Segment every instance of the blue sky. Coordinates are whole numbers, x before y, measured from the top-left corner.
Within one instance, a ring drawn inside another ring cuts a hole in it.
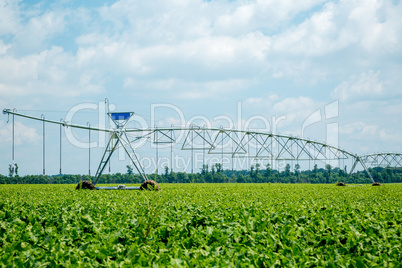
[[[324,116],[326,106],[336,102],[338,115],[329,121],[317,123],[306,132],[311,139],[324,140],[327,122],[337,123],[339,127],[337,135],[339,146],[357,154],[387,151],[402,152],[402,16],[402,4],[398,1],[322,1],[318,0],[298,1],[179,1],[175,0],[153,1],[25,1],[2,0],[0,4],[0,108],[15,108],[19,111],[56,120],[64,118],[69,110],[82,103],[103,104],[106,97],[120,111],[134,111],[145,120],[150,120],[152,104],[168,104],[178,108],[188,120],[195,116],[204,116],[218,126],[223,123],[213,119],[219,116],[230,116],[238,126],[244,127],[244,122],[252,116],[265,117],[278,132],[300,136],[303,123],[319,109]],[[38,174],[42,172],[41,155],[41,123],[16,118],[16,159],[22,174]],[[11,124],[7,122],[7,115],[0,120],[0,174],[6,174],[11,160]],[[86,173],[86,153],[65,141],[64,164],[68,173]],[[47,128],[49,174],[57,173],[58,127]],[[98,111],[87,109],[74,116],[74,123],[99,125]],[[177,124],[177,115],[172,109],[164,108],[156,112],[158,126]],[[93,169],[99,160],[102,148],[93,148]],[[84,140],[86,133],[76,132],[77,136]],[[286,117],[275,125],[274,118]],[[240,105],[242,118],[238,119]],[[254,127],[260,127],[256,121]]]

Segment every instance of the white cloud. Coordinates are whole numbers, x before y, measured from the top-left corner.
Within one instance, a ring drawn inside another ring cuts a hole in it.
[[[246,99],[245,102],[248,105],[256,107],[255,106],[255,105],[262,106],[271,106],[273,103],[274,102],[279,100],[280,98],[278,95],[274,94],[273,94],[266,97],[251,97]]]
[[[349,81],[343,82],[334,89],[331,93],[331,97],[338,98],[343,101],[358,98],[369,99],[373,97],[378,97],[382,95],[384,91],[383,83],[380,79],[380,71],[375,72],[373,71],[363,72],[359,77],[351,77]]]
[[[396,15],[396,13],[401,14],[402,10],[402,4],[394,5],[387,1],[339,1],[337,2],[327,2],[320,11],[316,12],[302,23],[283,32],[275,36],[273,40],[273,48],[277,51],[283,53],[290,53],[296,55],[303,55],[320,56],[347,48],[351,46],[356,46],[356,53],[361,48],[365,49],[368,53],[381,54],[387,51],[401,50],[401,36],[402,30],[400,26],[402,21],[401,17]]]
[[[0,39],[0,55],[5,54],[6,54],[7,50],[12,46],[9,44],[8,45],[4,44],[3,40]]]
[[[17,0],[6,0],[0,2],[0,36],[2,35],[13,34],[17,33],[19,28],[19,5],[18,7],[19,1]]]
[[[238,39],[230,37],[209,37],[196,39],[189,41],[184,40],[181,42],[173,45],[161,44],[143,47],[139,47],[135,44],[129,43],[124,40],[119,40],[115,41],[106,39],[102,36],[86,36],[79,39],[79,42],[88,42],[97,44],[80,48],[77,53],[78,64],[83,67],[97,65],[98,69],[106,73],[115,72],[129,75],[164,76],[169,75],[175,78],[188,79],[200,79],[202,74],[207,79],[218,79],[224,74],[226,77],[229,70],[241,76],[245,75],[250,76],[250,72],[259,69],[263,63],[269,46],[269,39],[260,33],[256,32],[243,36]],[[191,70],[191,78],[187,76]],[[245,70],[245,66],[250,67]]]
[[[39,56],[37,55],[29,56],[19,59],[5,55],[6,56],[0,57],[0,81],[3,83],[9,83],[25,81],[31,81],[37,79],[38,65]]]
[[[384,109],[382,110],[384,114],[384,115],[398,117],[402,116],[402,103],[392,104],[394,103],[389,103],[386,105],[384,105]]]
[[[402,143],[402,135],[401,137],[400,133],[389,133],[389,131],[387,130],[380,130],[379,135],[380,139],[385,142],[390,143],[394,143],[396,146],[400,147],[400,145],[398,145]],[[396,149],[395,147],[394,150]]]
[[[387,151],[398,151],[402,149],[400,145],[402,141],[402,138],[398,130],[394,128],[394,126],[385,124],[384,126],[380,126],[381,122],[376,122],[380,124],[373,124],[373,122],[361,121],[357,121],[347,124],[340,124],[339,130],[340,140],[346,147],[348,151],[359,153],[371,153]]]
[[[315,13],[301,24],[282,33],[277,35],[274,39],[273,46],[275,50],[283,53],[287,53],[318,56],[344,47],[348,42],[340,41],[338,36],[340,32],[339,26],[336,22],[336,18],[338,14],[337,6],[333,3],[327,3],[321,11]]]
[[[205,83],[199,84],[200,85],[195,84],[186,91],[182,93],[179,98],[188,99],[219,99],[223,97],[228,94],[238,91],[247,87],[248,81],[243,81],[239,79],[232,79],[234,80],[218,81],[213,81]]]
[[[150,102],[170,102],[187,107],[189,113],[199,114],[200,100],[215,104],[204,113],[220,114],[231,109],[229,105],[244,99],[244,112],[248,116],[259,114],[272,119],[284,115],[288,118],[278,123],[282,131],[295,133],[308,116],[320,109],[332,98],[340,99],[339,125],[351,147],[359,147],[359,137],[378,139],[380,146],[386,146],[386,139],[401,132],[400,115],[402,36],[402,3],[390,0],[327,1],[323,0],[245,1],[142,1],[120,0],[110,5],[101,3],[96,8],[84,1],[79,9],[73,11],[70,4],[62,2],[55,4],[21,2],[7,0],[0,3],[0,102],[9,107],[36,106],[58,100],[53,106],[63,106],[64,102],[94,101],[108,96],[115,103],[131,107],[135,101],[136,109],[147,109]],[[310,134],[322,135],[323,123],[309,129]]]
[[[65,17],[67,16],[68,11],[51,11],[41,14],[36,14],[30,18],[28,22],[24,23],[21,21],[17,27],[18,30],[15,34],[13,42],[14,44],[12,49],[14,53],[28,54],[37,52],[39,50],[47,48],[49,42],[51,42],[52,38],[59,35],[63,33],[66,25]]]
[[[146,94],[151,94],[158,91],[158,95],[169,96],[169,98],[185,100],[197,100],[206,99],[215,100],[227,98],[229,94],[246,89],[250,86],[250,81],[240,79],[209,81],[206,82],[202,81],[188,81],[175,79],[157,80],[150,81],[136,80],[129,77],[124,80],[124,85],[125,91],[131,93],[130,95],[134,95],[138,93],[138,91],[142,91]]]
[[[10,57],[6,55],[0,58],[0,93],[4,96],[30,96],[34,95],[71,96],[76,96],[100,92],[104,89],[102,85],[103,81],[96,72],[89,70],[82,72],[77,68],[74,58],[60,47],[53,47],[49,50],[45,50],[37,54],[33,54],[19,58]]]
[[[362,134],[366,136],[371,136],[376,134],[379,127],[376,125],[368,125],[363,122],[359,121],[361,122],[356,122],[342,126],[339,130],[341,134],[353,135],[357,135],[355,136]]]
[[[308,114],[312,109],[317,108],[317,103],[312,99],[308,97],[301,96],[297,98],[286,98],[281,101],[277,103],[273,106],[274,111],[281,113],[289,114],[290,113],[295,114],[299,114],[299,112],[303,111],[307,111]]]
[[[309,97],[303,96],[298,97],[282,98],[278,100],[273,101],[268,107],[272,107],[272,109],[269,109],[269,114],[272,115],[272,121],[277,120],[278,123],[272,122],[273,125],[280,127],[280,131],[290,134],[297,135],[301,135],[300,131],[304,121],[318,109],[320,109],[322,105],[322,102],[317,101]]]
[[[396,49],[400,50],[402,48],[401,43],[401,36],[402,32],[401,25],[401,19],[400,15],[402,11],[402,7],[400,4],[395,5],[388,1],[361,1],[358,5],[354,6],[349,14],[348,19],[353,23],[356,36],[358,39],[360,36],[360,42],[361,46],[371,53],[383,53],[387,51],[392,51]]]
[[[322,81],[326,81],[331,74],[330,68],[312,60],[297,60],[283,56],[283,54],[310,55],[321,55],[334,51],[338,51],[352,44],[358,44],[364,36],[370,36],[369,32],[358,35],[361,21],[381,24],[380,33],[393,32],[390,43],[399,41],[396,29],[398,18],[393,10],[401,7],[390,4],[356,4],[345,2],[328,2],[321,7],[323,0],[298,2],[290,1],[272,2],[268,1],[244,2],[191,2],[179,3],[175,1],[161,2],[156,7],[147,3],[134,3],[130,1],[120,1],[109,6],[105,5],[99,9],[99,14],[80,8],[80,15],[75,16],[68,10],[50,10],[34,13],[26,23],[19,22],[19,27],[23,29],[16,37],[14,44],[0,45],[0,50],[6,51],[23,41],[27,44],[39,43],[32,48],[38,51],[22,58],[9,55],[0,59],[7,67],[10,60],[11,70],[5,72],[3,83],[8,79],[16,81],[19,87],[26,87],[28,82],[32,85],[59,84],[82,85],[76,94],[88,92],[97,93],[102,92],[103,83],[111,77],[129,77],[136,80],[140,77],[148,77],[147,81],[152,84],[154,80],[219,81],[226,79],[240,79],[252,81],[267,77],[279,79],[292,78],[298,83],[316,84]],[[40,45],[50,38],[61,34],[71,23],[72,18],[82,20],[83,30],[77,32],[76,41],[77,49],[76,54],[59,51],[55,48],[40,50]],[[308,11],[312,14],[298,25],[288,27],[297,14]],[[267,30],[274,20],[285,22],[285,30],[278,24]],[[52,57],[57,57],[57,62],[46,62]],[[385,21],[378,21],[381,16],[390,19]],[[269,36],[270,31],[277,32],[274,36]],[[379,9],[384,15],[378,16]],[[100,22],[90,21],[97,18]],[[190,98],[196,96],[191,92]],[[367,16],[365,11],[374,17]]]
[[[15,124],[14,129],[14,133],[15,145],[20,145],[25,143],[36,142],[40,141],[41,136],[37,133],[36,129],[25,125],[20,122],[16,121]],[[10,144],[11,146],[12,136],[12,120],[10,115],[10,120],[8,124],[2,121],[0,121],[0,137],[1,143],[6,144]]]

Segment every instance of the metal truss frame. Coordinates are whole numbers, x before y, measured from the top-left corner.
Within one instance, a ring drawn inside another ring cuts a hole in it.
[[[256,158],[262,158],[280,160],[330,160],[347,159],[357,157],[354,154],[327,144],[296,137],[260,132],[230,129],[191,127],[189,128],[160,128],[140,130],[136,129],[127,129],[127,133],[135,133],[146,132],[135,139],[146,138],[153,134],[167,132],[185,131],[184,137],[184,141],[181,148],[183,150],[207,150],[209,154],[231,154],[233,158],[242,156]],[[171,139],[165,143],[175,143],[176,139]],[[248,148],[251,144],[255,150],[255,152]]]
[[[375,154],[360,155],[360,160],[368,165],[375,167],[394,168],[402,168],[402,154],[400,153],[377,153]]]

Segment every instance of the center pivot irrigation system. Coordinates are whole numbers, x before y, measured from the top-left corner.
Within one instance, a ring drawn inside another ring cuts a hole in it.
[[[172,145],[178,143],[176,138],[178,131],[185,138],[180,150],[190,150],[193,157],[193,151],[202,150],[204,154],[224,154],[229,155],[233,158],[238,157],[249,157],[249,158],[270,160],[273,168],[273,161],[300,161],[304,160],[311,161],[343,161],[350,158],[353,162],[349,176],[360,163],[374,184],[375,182],[366,165],[402,168],[402,154],[394,153],[387,153],[373,154],[360,156],[326,144],[302,138],[264,132],[231,129],[198,127],[193,125],[189,127],[148,128],[144,129],[126,128],[127,123],[133,115],[133,112],[112,112],[107,114],[114,124],[113,128],[107,129],[71,124],[62,120],[58,121],[48,120],[44,116],[38,117],[23,114],[11,109],[3,109],[3,115],[12,115],[13,125],[13,166],[14,164],[14,116],[18,116],[48,123],[57,124],[61,127],[68,127],[109,133],[110,137],[96,172],[93,183],[88,181],[82,181],[77,185],[77,189],[134,190],[151,189],[160,190],[159,186],[154,180],[149,180],[142,166],[133,144],[142,139],[152,139],[155,144],[163,143]],[[121,185],[114,187],[94,187],[99,179],[110,160],[112,155],[118,148],[123,148],[138,173],[144,181],[140,187],[128,187]],[[134,138],[127,135],[135,134]]]
[[[79,128],[84,129],[97,131],[110,132],[110,137],[97,170],[94,182],[86,181],[82,181],[77,185],[76,189],[117,190],[141,190],[145,189],[150,190],[160,190],[159,186],[155,181],[149,180],[143,169],[127,135],[125,126],[134,113],[135,112],[120,112],[108,113],[108,115],[115,125],[115,127],[111,129],[103,129],[77,125],[69,124],[66,121],[60,122],[45,119],[44,115],[39,118],[18,113],[14,110],[4,109],[2,114],[9,114],[50,123],[58,124],[65,127]],[[106,166],[109,162],[112,155],[119,147],[123,148],[129,157],[134,166],[143,180],[143,183],[138,187],[127,187],[124,185],[120,185],[116,187],[95,187]],[[14,143],[13,145],[13,166],[14,164]],[[13,118],[13,136],[14,134],[14,116]]]

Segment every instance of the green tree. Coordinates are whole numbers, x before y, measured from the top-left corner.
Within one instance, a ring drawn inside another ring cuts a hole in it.
[[[313,170],[313,177],[316,178],[317,178],[318,174],[318,168],[317,164],[315,164]]]
[[[19,168],[16,162],[15,165],[15,175],[18,176],[18,168]]]
[[[220,172],[216,172],[213,177],[213,182],[216,183],[222,183],[224,182],[224,178],[222,173]]]
[[[165,169],[165,173],[164,175],[166,178],[169,174],[169,168],[170,167],[166,166],[163,168]]]
[[[285,173],[284,173],[286,177],[289,177],[290,175],[290,164],[287,163],[285,167]]]
[[[328,184],[330,180],[332,171],[332,166],[329,164],[328,164],[324,167],[326,168],[325,173],[324,175],[326,179],[326,183]]]
[[[258,163],[256,163],[256,172],[258,175],[260,168],[261,165]]]
[[[178,172],[177,175],[177,179],[179,183],[186,183],[190,182],[188,176],[185,172]]]
[[[221,173],[222,171],[222,164],[221,163],[217,163],[215,164],[216,170],[217,173]]]
[[[204,179],[206,183],[211,183],[213,180],[213,175],[212,174],[208,172],[205,176],[205,179]]]
[[[126,165],[127,170],[127,174],[130,175],[134,174],[133,173],[133,167],[129,165]]]
[[[255,165],[251,165],[250,170],[250,177],[253,178],[255,177],[254,166]]]
[[[272,170],[269,163],[266,164],[265,175],[264,173],[265,177],[269,178],[271,176],[272,172]]]
[[[14,169],[14,164],[10,164],[9,167],[9,177],[13,177],[14,175],[15,170]]]
[[[245,183],[246,181],[243,175],[241,174],[240,173],[237,179],[237,183]]]
[[[208,164],[203,164],[201,170],[201,174],[204,175],[208,173],[209,172],[208,169]]]
[[[294,172],[297,178],[299,178],[300,174],[300,164],[296,163],[295,167]]]
[[[176,173],[175,173],[171,171],[168,177],[168,182],[171,183],[176,183],[177,181],[177,177]]]

